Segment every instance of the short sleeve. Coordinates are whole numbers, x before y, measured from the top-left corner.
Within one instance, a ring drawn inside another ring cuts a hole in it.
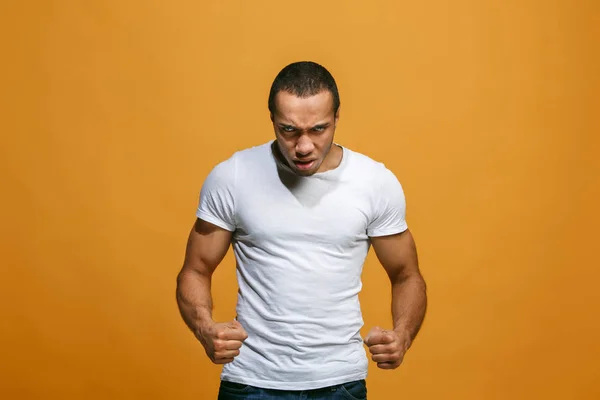
[[[229,231],[234,231],[236,227],[235,218],[235,200],[234,191],[236,175],[235,166],[235,159],[233,157],[216,165],[208,175],[203,184],[200,193],[199,203],[197,208],[196,215],[199,218]]]
[[[404,192],[402,186],[396,176],[388,169],[384,168],[373,195],[375,196],[374,202],[375,206],[373,211],[373,215],[367,229],[368,236],[373,237],[389,235],[400,233],[408,229],[405,217],[406,213],[406,204]]]

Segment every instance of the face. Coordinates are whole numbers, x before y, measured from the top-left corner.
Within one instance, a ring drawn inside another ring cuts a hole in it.
[[[330,150],[332,146],[336,124],[340,113],[334,114],[333,107],[333,97],[327,89],[317,94],[306,98],[301,98],[284,91],[279,92],[275,99],[275,111],[271,117],[273,123],[279,150],[282,156],[295,173],[299,175],[308,176],[328,169],[328,162],[331,158]]]

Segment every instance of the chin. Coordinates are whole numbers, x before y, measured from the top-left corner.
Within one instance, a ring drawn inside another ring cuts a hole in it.
[[[299,176],[310,176],[316,173],[318,171],[314,170],[310,170],[306,171],[307,170],[302,170],[294,169],[295,174]]]

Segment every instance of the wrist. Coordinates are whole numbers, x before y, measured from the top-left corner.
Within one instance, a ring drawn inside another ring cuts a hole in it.
[[[216,323],[212,318],[211,313],[204,309],[200,309],[202,310],[198,310],[196,318],[195,329],[197,335],[209,331]]]
[[[408,328],[402,325],[396,325],[396,327],[392,330],[398,335],[405,346],[406,350],[407,349],[411,346],[412,342],[412,338],[410,332]]]

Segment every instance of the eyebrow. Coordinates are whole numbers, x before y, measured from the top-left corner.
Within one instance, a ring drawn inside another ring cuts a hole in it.
[[[321,127],[324,128],[328,127],[330,124],[330,122],[322,122],[324,123],[319,123],[311,127],[310,129],[313,129]],[[287,127],[291,128],[298,129],[295,125],[292,124],[280,123],[278,125],[283,128],[287,128]]]

